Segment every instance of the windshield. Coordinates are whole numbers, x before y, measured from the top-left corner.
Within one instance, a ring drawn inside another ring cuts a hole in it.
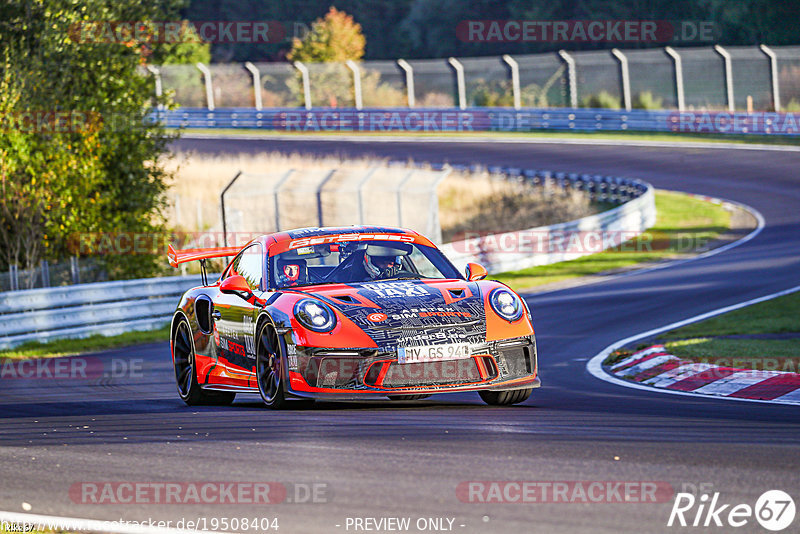
[[[438,249],[410,242],[376,241],[342,241],[302,247],[269,256],[270,286],[274,288],[285,288],[321,284],[370,282],[376,280],[407,279],[450,279],[461,278],[458,272]]]

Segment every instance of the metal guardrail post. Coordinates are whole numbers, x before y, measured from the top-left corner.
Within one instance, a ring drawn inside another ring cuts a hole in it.
[[[772,93],[774,112],[780,112],[781,106],[779,87],[779,77],[777,61],[777,54],[772,49],[762,43],[760,46],[761,51],[769,58],[770,62]]]
[[[573,57],[564,50],[560,50],[557,52],[567,65],[568,73],[568,80],[570,96],[570,107],[574,108],[578,108],[577,80],[576,73],[576,65]]]
[[[42,287],[46,288],[50,287],[50,280],[49,265],[47,261],[43,259],[40,263],[41,274],[42,278]]]
[[[258,112],[262,110],[261,82],[260,73],[257,67],[251,62],[245,62],[245,66],[251,73],[253,78],[254,92],[254,100],[255,108]]]
[[[734,89],[732,75],[732,67],[731,56],[721,45],[714,45],[714,50],[723,58],[724,64],[724,70],[726,90],[726,95],[729,112],[734,112],[735,108],[734,95]]]
[[[243,173],[239,170],[237,173],[226,186],[222,191],[220,195],[221,213],[223,233],[223,242],[225,247],[227,247],[227,232],[226,215],[224,199],[224,195],[228,190],[236,181]]]
[[[458,98],[458,105],[460,109],[466,109],[466,98],[465,83],[463,65],[454,57],[448,58],[448,63],[454,68],[456,75]]]
[[[76,285],[80,283],[80,274],[78,260],[78,256],[70,256],[70,271],[72,284]]]
[[[506,54],[502,56],[503,61],[510,67],[512,80],[512,85],[514,108],[518,110],[521,108],[521,95],[519,73],[519,65],[510,55]]]
[[[685,110],[685,101],[684,88],[682,64],[682,60],[680,54],[671,47],[668,46],[663,50],[672,57],[674,63],[675,75],[675,82],[678,108],[679,112]]]
[[[442,181],[448,177],[452,173],[453,169],[448,164],[436,179],[433,184],[431,189],[430,204],[429,208],[430,212],[428,234],[429,235],[433,236],[433,241],[438,245],[442,243],[442,235],[441,226],[439,222],[439,200],[437,190]]]
[[[151,65],[147,65],[147,70],[154,76],[155,88],[155,94],[157,101],[157,109],[161,110],[165,108],[161,100],[163,93],[162,81],[161,76],[161,72],[159,68],[155,66]]]
[[[415,97],[414,78],[412,66],[405,60],[401,58],[397,60],[397,63],[400,68],[404,70],[406,83],[408,107],[412,108],[415,107]]]
[[[326,184],[333,176],[336,172],[336,169],[331,169],[330,171],[323,179],[319,184],[316,191],[317,203],[318,227],[324,227],[323,221],[322,194],[323,189]]]
[[[416,172],[416,169],[411,169],[406,175],[399,183],[396,190],[396,206],[397,210],[398,226],[402,228],[402,192],[405,185],[413,176]]]
[[[630,84],[629,67],[627,57],[618,49],[614,48],[611,52],[620,63],[620,73],[624,108],[627,111],[631,111],[632,107],[632,101],[630,89]]]
[[[364,225],[365,223],[365,218],[363,200],[363,188],[377,170],[377,167],[371,167],[364,176],[359,182],[357,186],[358,204],[359,224]]]
[[[10,290],[15,291],[19,290],[18,266],[16,264],[12,264],[8,267],[10,268],[9,272],[10,282],[9,280],[10,286]]]
[[[363,103],[360,68],[357,63],[352,60],[347,60],[346,63],[347,67],[352,71],[353,75],[353,81],[355,104],[357,110],[361,110],[363,107]]]
[[[215,108],[212,77],[211,73],[207,66],[199,62],[195,66],[204,74],[204,82],[205,86],[207,103],[207,107],[209,111],[213,111]]]
[[[310,77],[308,69],[302,62],[298,61],[294,61],[293,66],[298,69],[302,76],[304,99],[305,109],[310,110],[312,106],[310,86]]]
[[[274,207],[276,232],[281,230],[280,218],[279,203],[279,197],[280,189],[289,178],[294,172],[294,169],[290,169],[281,177],[273,188]]]

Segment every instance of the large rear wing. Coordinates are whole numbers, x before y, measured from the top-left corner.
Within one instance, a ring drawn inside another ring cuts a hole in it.
[[[176,269],[180,264],[192,261],[200,261],[203,281],[203,285],[208,285],[207,279],[206,264],[207,259],[235,256],[241,249],[241,247],[228,247],[206,248],[176,250],[172,245],[168,245],[168,258],[169,264]]]

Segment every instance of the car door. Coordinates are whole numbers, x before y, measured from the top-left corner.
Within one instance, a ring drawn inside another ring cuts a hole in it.
[[[256,243],[241,251],[234,259],[222,278],[239,275],[246,280],[251,291],[250,295],[220,292],[213,300],[214,310],[213,314],[220,359],[218,363],[226,368],[227,381],[232,385],[247,386],[254,386],[255,348],[254,339],[255,320],[260,309],[256,300],[262,293],[263,264],[264,260],[263,248],[260,243]]]

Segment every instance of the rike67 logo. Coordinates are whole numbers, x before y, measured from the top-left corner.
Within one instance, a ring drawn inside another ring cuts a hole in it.
[[[720,492],[715,492],[711,495],[704,493],[697,497],[691,493],[677,493],[668,521],[666,526],[721,527],[730,527],[737,528],[750,524],[753,519],[765,529],[775,532],[784,530],[793,523],[796,511],[795,504],[791,496],[780,490],[769,490],[762,494],[756,501],[754,506],[744,503],[734,505],[727,503],[723,504],[720,500]]]

